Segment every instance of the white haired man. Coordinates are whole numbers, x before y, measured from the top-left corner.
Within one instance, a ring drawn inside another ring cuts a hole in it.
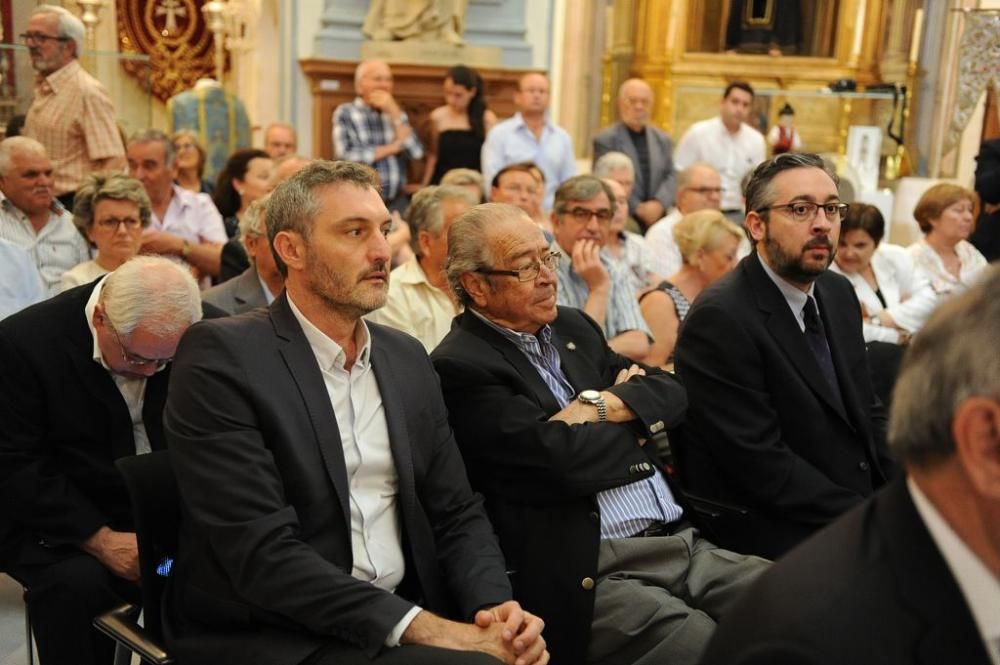
[[[91,258],[87,243],[74,226],[71,215],[53,196],[53,167],[42,143],[27,137],[12,137],[0,142],[0,191],[4,195],[0,205],[0,238],[20,247],[29,253],[49,296],[59,293],[63,274],[78,264]]]
[[[1,568],[27,587],[26,601],[41,661],[47,664],[104,665],[112,661],[113,643],[91,627],[93,616],[118,604],[121,598],[136,599],[139,567],[128,492],[114,465],[115,459],[166,447],[161,420],[171,360],[183,332],[203,315],[197,285],[188,270],[172,261],[157,257],[136,257],[97,282],[77,287],[0,321],[0,413],[0,563]]]
[[[277,267],[267,238],[266,221],[267,197],[252,202],[239,222],[240,238],[250,263],[249,268],[239,275],[205,291],[203,295],[203,301],[211,304],[230,314],[239,314],[260,307],[270,305],[283,288],[284,279]]]
[[[286,155],[291,155],[295,153],[297,148],[297,135],[294,127],[286,123],[280,122],[276,122],[269,125],[264,132],[264,150],[269,154],[272,159],[277,159]]]
[[[28,48],[32,64],[37,73],[34,99],[26,117],[23,135],[37,139],[45,146],[53,162],[55,193],[68,208],[72,208],[72,196],[86,175],[94,171],[120,169],[125,166],[125,151],[116,121],[117,114],[107,91],[101,83],[82,68],[78,60],[84,45],[85,29],[81,20],[63,7],[42,4],[36,7],[29,16],[27,31],[19,36]]]

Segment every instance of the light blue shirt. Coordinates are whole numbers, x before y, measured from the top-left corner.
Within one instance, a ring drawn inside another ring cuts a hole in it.
[[[28,217],[5,196],[0,202],[0,239],[5,240],[28,252],[45,286],[47,295],[53,296],[61,292],[62,275],[80,263],[91,259],[90,249],[87,242],[74,225],[72,216],[57,200],[53,200],[50,208],[49,221],[36,233]]]
[[[6,240],[0,239],[0,320],[28,306],[46,298],[46,292],[39,273],[29,252]]]
[[[497,172],[507,165],[528,161],[534,162],[544,172],[546,193],[544,204],[546,210],[552,209],[554,193],[560,184],[576,174],[576,162],[569,134],[546,118],[540,138],[536,139],[518,111],[514,116],[495,125],[485,138],[481,155],[482,171],[487,192]]]

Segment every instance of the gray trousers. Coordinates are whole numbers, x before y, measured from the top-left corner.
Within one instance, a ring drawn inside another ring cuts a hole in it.
[[[717,547],[699,536],[697,529],[689,528],[671,536],[603,540],[600,545],[594,613],[587,661],[591,665],[693,665],[699,661],[718,620],[742,593],[771,563],[762,558],[737,554]]]

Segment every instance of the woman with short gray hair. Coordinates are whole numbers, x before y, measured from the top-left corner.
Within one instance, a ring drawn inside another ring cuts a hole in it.
[[[139,181],[120,173],[98,173],[88,176],[77,191],[74,202],[74,223],[81,234],[97,252],[95,259],[81,263],[64,273],[62,279],[62,290],[89,283],[101,276],[113,271],[137,255],[140,249],[143,229],[149,226],[151,217],[151,204],[144,187]]]

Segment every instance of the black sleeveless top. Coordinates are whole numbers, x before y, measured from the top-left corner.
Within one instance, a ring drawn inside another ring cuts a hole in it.
[[[430,184],[435,185],[439,184],[441,179],[449,170],[457,168],[468,168],[477,171],[481,171],[481,152],[483,139],[476,136],[471,129],[469,130],[447,130],[438,135],[437,160]]]

